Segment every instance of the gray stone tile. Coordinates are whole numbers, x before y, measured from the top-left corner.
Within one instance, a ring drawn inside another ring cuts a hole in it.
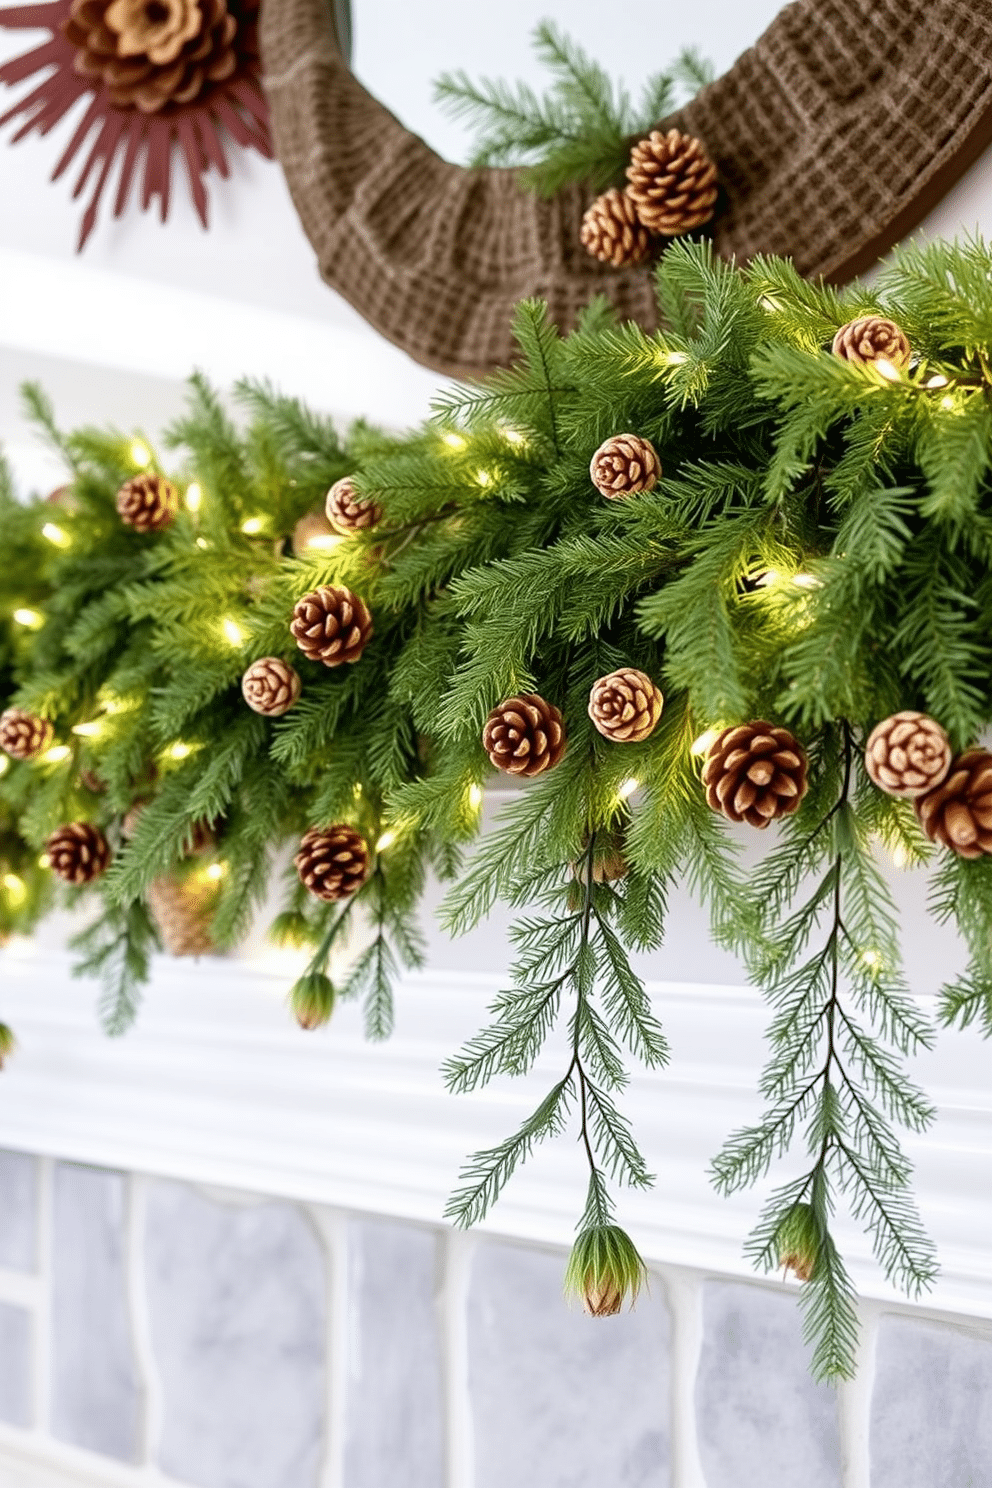
[[[323,1250],[302,1210],[282,1202],[245,1205],[214,1201],[182,1183],[158,1182],[149,1185],[145,1253],[152,1345],[164,1392],[164,1422],[157,1463],[168,1475],[199,1488],[316,1488],[323,1451],[326,1386],[326,1270]]]
[[[0,1150],[0,1267],[24,1271],[34,1271],[36,1266],[37,1158],[22,1153]]]
[[[32,1424],[32,1316],[27,1310],[10,1304],[0,1303],[0,1421],[25,1428]]]
[[[696,1386],[697,1434],[707,1488],[841,1488],[838,1404],[835,1389],[813,1383],[808,1371],[808,1352],[801,1337],[801,1317],[795,1297],[753,1285],[712,1281],[703,1286],[703,1344]]]
[[[436,1235],[414,1226],[370,1219],[351,1221],[349,1228],[351,1339],[344,1488],[439,1488],[444,1481],[445,1448],[440,1339],[435,1301],[438,1263]]]
[[[470,1386],[473,1401],[477,1488],[668,1488],[671,1482],[670,1443],[670,1322],[660,1283],[656,1278],[633,1310],[612,1318],[592,1319],[564,1300],[561,1286],[566,1257],[506,1243],[486,1240],[479,1245],[473,1262],[468,1311]]]
[[[136,1460],[143,1403],[130,1326],[125,1259],[125,1181],[122,1174],[59,1162],[54,1169],[52,1283],[52,1432],[58,1438],[115,1458]]]
[[[992,1481],[992,1339],[965,1330],[904,1317],[886,1317],[881,1319],[872,1407],[870,1444],[872,1488],[987,1488]]]

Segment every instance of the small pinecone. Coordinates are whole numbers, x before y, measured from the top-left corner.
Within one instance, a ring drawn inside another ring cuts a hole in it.
[[[147,904],[166,951],[174,957],[192,956],[197,957],[215,950],[211,929],[213,915],[217,906],[218,884],[198,874],[187,877],[162,876],[152,881],[146,892]]]
[[[583,216],[579,239],[591,256],[616,268],[633,267],[645,261],[651,252],[651,235],[638,218],[631,198],[627,192],[614,188],[607,191],[594,200]]]
[[[18,708],[9,708],[0,715],[0,749],[14,759],[29,760],[37,757],[47,749],[52,741],[54,731],[51,723]]]
[[[117,493],[116,502],[117,510],[123,522],[141,532],[158,531],[170,525],[175,519],[179,510],[179,493],[174,484],[158,474],[141,474],[127,481]]]
[[[56,829],[47,840],[46,849],[52,871],[62,880],[72,885],[83,885],[91,882],[103,873],[109,865],[111,854],[107,841],[100,829],[87,822],[73,822]]]
[[[797,810],[807,790],[807,757],[800,744],[788,730],[760,720],[724,729],[711,746],[702,773],[708,805],[736,822],[744,821],[762,830],[774,819],[788,815]]]
[[[947,734],[940,724],[927,715],[915,711],[907,710],[895,714],[878,724],[868,738],[866,750],[866,769],[874,784],[889,795],[905,798],[915,798],[933,789],[945,779],[951,766],[952,752]]]
[[[368,846],[362,835],[349,825],[340,823],[325,828],[310,828],[304,836],[294,861],[300,880],[312,895],[326,901],[336,901],[348,898],[360,888],[367,878],[370,870],[370,856]]]
[[[350,535],[375,526],[380,522],[383,513],[380,505],[371,499],[361,497],[356,493],[351,478],[346,476],[336,482],[327,493],[325,508],[327,519],[335,530],[344,535]]]
[[[630,667],[621,669],[598,680],[591,689],[588,706],[588,713],[598,731],[613,742],[640,742],[652,733],[661,715],[664,699],[659,689],[645,673]]]
[[[992,753],[976,748],[965,751],[952,761],[948,775],[940,785],[914,800],[914,808],[922,829],[931,840],[942,844],[964,858],[977,858],[984,854],[992,854]]]
[[[864,366],[882,358],[898,368],[907,366],[911,358],[911,349],[909,341],[902,329],[893,321],[873,314],[853,321],[841,327],[835,334],[832,346],[834,354],[852,363]]]
[[[118,109],[137,109],[147,114],[191,103],[234,75],[241,66],[257,57],[257,4],[204,0],[95,0],[72,0],[68,18],[62,24],[63,34],[76,50],[74,69],[78,74],[106,86],[111,104]]]
[[[328,667],[357,662],[373,633],[373,623],[369,610],[363,601],[343,585],[321,586],[299,600],[294,609],[291,631],[299,647],[309,659],[321,662]]]
[[[240,683],[244,700],[253,711],[269,717],[279,717],[286,713],[299,698],[302,687],[301,679],[293,667],[278,657],[264,657],[253,663],[245,672]]]
[[[535,694],[511,696],[490,712],[483,731],[482,741],[493,765],[504,773],[534,776],[557,765],[565,753],[567,740],[562,715],[556,707]]]
[[[624,433],[607,438],[595,452],[590,463],[590,477],[597,490],[606,498],[615,499],[652,490],[661,474],[660,460],[652,444],[636,434]]]
[[[665,133],[655,130],[633,147],[626,174],[629,184],[627,190],[640,220],[650,232],[667,236],[684,235],[712,219],[718,193],[716,169],[699,140],[674,128]]]

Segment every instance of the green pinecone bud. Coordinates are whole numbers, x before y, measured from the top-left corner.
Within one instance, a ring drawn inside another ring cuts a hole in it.
[[[328,1022],[332,1014],[335,998],[334,988],[329,978],[322,973],[312,972],[301,976],[291,989],[290,1002],[296,1020],[303,1029],[312,1030]]]
[[[16,1049],[16,1039],[10,1027],[4,1023],[0,1023],[0,1070]]]
[[[809,1204],[797,1203],[790,1210],[777,1229],[775,1239],[781,1265],[787,1270],[792,1270],[801,1282],[809,1282],[815,1273],[822,1241],[820,1226],[813,1208]]]
[[[268,938],[276,946],[298,949],[313,945],[313,935],[306,917],[298,911],[285,911],[276,916],[269,929]]]
[[[575,1242],[567,1265],[564,1283],[566,1294],[581,1297],[585,1312],[594,1317],[611,1316],[619,1313],[627,1297],[632,1305],[646,1279],[646,1268],[631,1239],[622,1229],[614,1225],[594,1225],[582,1231]]]

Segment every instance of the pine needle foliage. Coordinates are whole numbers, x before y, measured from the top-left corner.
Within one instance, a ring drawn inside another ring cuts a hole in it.
[[[898,709],[917,708],[942,722],[956,751],[979,744],[992,721],[992,253],[972,241],[908,249],[870,291],[809,284],[781,260],[724,265],[705,244],[673,244],[656,270],[663,332],[615,324],[600,302],[563,338],[535,300],[517,308],[518,363],[488,380],[446,392],[429,423],[403,437],[359,425],[347,432],[261,383],[240,388],[241,418],[198,378],[167,469],[184,493],[181,513],[165,532],[139,535],[117,519],[115,490],[136,471],[132,439],[90,429],[62,435],[41,392],[27,393],[33,414],[67,461],[70,487],[53,501],[19,503],[0,485],[0,701],[51,719],[56,747],[35,762],[9,761],[0,781],[0,930],[29,926],[50,889],[37,858],[54,826],[77,819],[100,824],[115,853],[109,873],[83,896],[98,906],[82,964],[104,978],[106,1026],[119,1032],[133,1015],[155,934],[145,907],[156,879],[212,871],[217,946],[238,942],[276,874],[286,875],[274,936],[310,953],[290,1005],[307,1028],[328,1020],[337,998],[360,998],[371,1038],[390,1032],[396,979],[424,958],[417,913],[431,874],[452,880],[441,915],[451,934],[468,932],[500,904],[515,910],[512,970],[484,1028],[444,1068],[449,1088],[462,1094],[554,1064],[550,1087],[514,1132],[468,1160],[448,1212],[458,1224],[480,1220],[540,1141],[571,1132],[590,1169],[575,1262],[597,1307],[607,1260],[620,1293],[633,1290],[640,1262],[615,1223],[618,1190],[650,1184],[650,1163],[623,1109],[633,1067],[664,1071],[669,1044],[633,957],[662,946],[672,891],[686,886],[708,910],[715,940],[738,955],[770,1006],[762,1116],[729,1138],[712,1171],[721,1192],[760,1185],[765,1208],[747,1249],[760,1268],[800,1254],[805,1324],[818,1377],[849,1376],[857,1347],[855,1298],[839,1214],[864,1227],[881,1271],[914,1296],[931,1282],[936,1264],[913,1203],[901,1131],[924,1132],[934,1113],[905,1066],[934,1036],[901,971],[899,921],[880,866],[886,852],[932,869],[932,913],[958,927],[971,960],[940,994],[942,1021],[992,1031],[991,859],[962,860],[924,839],[911,806],[876,790],[861,764],[869,730]],[[752,850],[706,804],[699,777],[709,731],[759,717],[790,727],[808,752],[810,789],[799,811]],[[487,713],[509,695],[533,690],[562,710],[569,746],[554,770],[514,785],[492,827],[477,840],[489,767],[479,736]],[[294,602],[320,584],[346,584],[370,605],[375,632],[358,664],[329,669],[304,659],[288,631]],[[285,861],[311,824],[353,826],[369,844],[370,874],[353,899],[328,905],[309,896]],[[648,739],[619,745],[597,733],[586,710],[593,682],[623,665],[643,669],[666,694],[663,715]],[[589,482],[589,462],[601,441],[622,431],[653,441],[663,470],[653,491],[606,501]],[[899,319],[915,349],[909,368],[889,375],[840,361],[829,349],[838,326],[870,311]],[[375,527],[314,547],[293,534],[342,474],[382,509]],[[262,656],[280,656],[300,671],[302,698],[278,720],[251,714],[239,691],[243,669]]]
[[[474,127],[476,140],[470,162],[472,166],[525,166],[521,177],[526,185],[547,198],[571,182],[583,182],[596,192],[622,178],[632,143],[658,125],[675,107],[713,79],[713,69],[692,49],[685,49],[670,67],[648,79],[636,104],[622,85],[614,84],[601,66],[549,20],[537,25],[533,38],[535,54],[551,75],[551,86],[542,97],[528,85],[483,78],[474,83],[463,70],[441,75],[435,82],[434,97],[450,115]]]

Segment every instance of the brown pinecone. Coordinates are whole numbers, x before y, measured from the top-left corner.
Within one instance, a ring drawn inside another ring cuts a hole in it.
[[[370,870],[370,856],[368,846],[363,836],[348,824],[338,823],[326,828],[310,828],[304,836],[294,861],[300,880],[311,894],[325,901],[335,901],[348,898],[360,888],[367,878]]]
[[[325,508],[327,519],[335,530],[344,535],[350,535],[377,525],[382,517],[382,507],[372,499],[361,497],[356,493],[351,478],[346,476],[336,482],[327,493]]]
[[[914,808],[922,829],[931,840],[942,844],[964,858],[977,858],[984,854],[992,854],[992,753],[975,747],[964,752],[952,761],[949,772],[941,784],[914,800]]]
[[[310,660],[320,661],[328,667],[357,662],[373,633],[373,623],[369,610],[363,601],[344,586],[335,585],[322,586],[297,601],[290,629],[298,645]]]
[[[875,315],[870,315],[855,320],[841,327],[835,334],[832,346],[833,354],[862,367],[882,358],[899,369],[907,366],[911,359],[911,349],[909,341],[902,329],[894,321]]]
[[[867,741],[865,762],[868,774],[876,786],[894,797],[914,798],[932,790],[945,779],[951,766],[952,752],[947,734],[940,724],[927,715],[906,709],[880,722],[872,731]]]
[[[718,193],[716,169],[699,140],[672,128],[666,134],[656,129],[634,146],[626,173],[629,184],[627,190],[640,220],[651,233],[668,236],[685,234],[712,219]]]
[[[200,870],[186,877],[161,876],[151,882],[146,892],[148,908],[159,932],[165,950],[174,957],[199,956],[216,950],[211,931],[212,919],[217,906],[218,885]]]
[[[638,742],[651,735],[660,717],[663,706],[663,696],[650,677],[638,669],[626,667],[599,679],[591,689],[588,706],[588,713],[598,731],[613,742]]]
[[[608,499],[615,499],[653,489],[661,474],[660,460],[650,441],[630,432],[612,436],[602,443],[594,454],[590,463],[590,476],[598,491]]]
[[[87,822],[72,822],[56,829],[47,840],[46,849],[52,871],[65,882],[75,885],[83,885],[91,882],[103,873],[109,865],[111,854],[107,841],[100,829]]]
[[[190,103],[210,92],[211,86],[229,80],[244,64],[257,59],[257,0],[111,0],[72,0],[69,16],[62,26],[63,35],[77,49],[73,67],[78,74],[106,86],[111,103],[118,109],[134,108],[148,114]]]
[[[169,526],[175,519],[179,510],[179,492],[175,485],[164,477],[152,473],[139,475],[127,481],[117,493],[116,502],[117,510],[123,522],[141,532],[157,531]]]
[[[240,683],[244,700],[252,710],[269,717],[279,717],[286,713],[299,698],[302,687],[301,679],[293,667],[278,657],[264,657],[254,662],[245,672]]]
[[[567,740],[562,715],[556,707],[535,694],[511,696],[490,712],[483,730],[482,741],[493,765],[505,773],[533,776],[557,765],[565,753]]]
[[[645,261],[651,250],[651,235],[638,218],[630,194],[614,187],[596,198],[587,209],[582,220],[580,239],[583,245],[593,257],[616,268],[633,267]]]
[[[0,716],[0,750],[16,760],[28,760],[36,758],[50,746],[54,732],[52,724],[16,707],[5,710]]]
[[[709,749],[702,774],[708,805],[736,822],[744,821],[758,828],[764,828],[774,819],[791,814],[798,808],[807,790],[807,757],[800,744],[789,731],[761,719],[724,729]]]

